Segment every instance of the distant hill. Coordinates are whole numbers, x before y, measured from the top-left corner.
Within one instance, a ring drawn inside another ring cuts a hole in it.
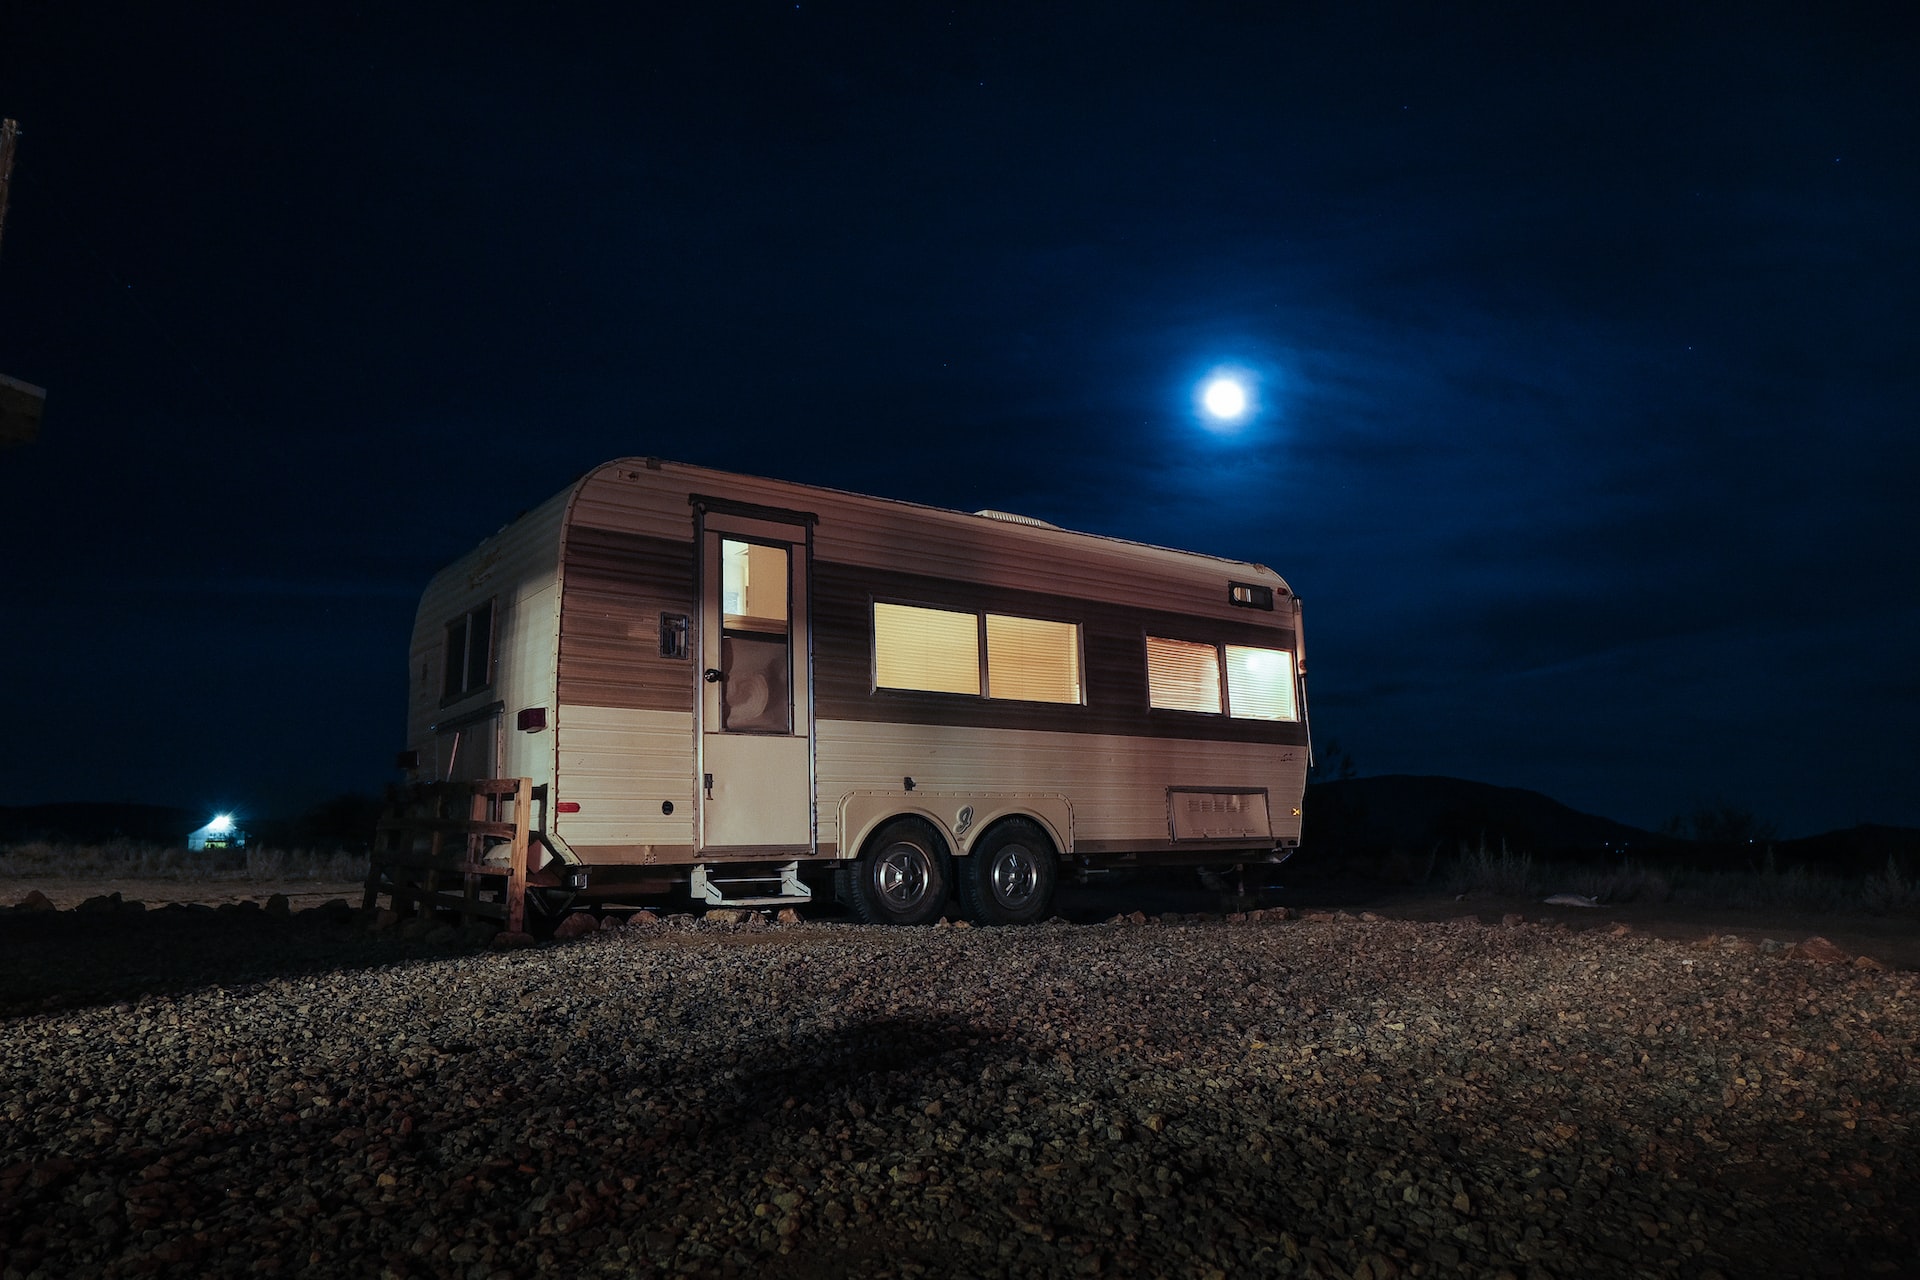
[[[1865,825],[1795,840],[1731,844],[1695,841],[1652,832],[1570,808],[1541,793],[1442,776],[1382,775],[1318,783],[1308,786],[1299,870],[1331,870],[1342,865],[1394,875],[1417,870],[1429,859],[1454,857],[1462,846],[1507,849],[1543,860],[1593,862],[1622,860],[1734,870],[1761,866],[1770,854],[1778,867],[1800,866],[1837,875],[1878,874],[1892,858],[1905,875],[1920,875],[1920,829]]]
[[[24,843],[36,841],[73,844],[96,844],[120,839],[164,845],[183,845],[188,834],[206,822],[206,815],[179,808],[141,804],[74,802],[28,806],[0,806],[0,843]]]
[[[1304,847],[1337,849],[1348,854],[1426,856],[1436,851],[1444,857],[1455,854],[1462,843],[1530,853],[1537,857],[1580,858],[1639,856],[1663,853],[1684,842],[1573,809],[1540,793],[1441,776],[1381,775],[1316,783],[1306,791]]]

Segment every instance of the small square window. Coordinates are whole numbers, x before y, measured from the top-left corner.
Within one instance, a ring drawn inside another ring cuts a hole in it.
[[[1271,611],[1274,607],[1273,589],[1269,586],[1256,584],[1230,583],[1230,603],[1238,607],[1253,608]]]

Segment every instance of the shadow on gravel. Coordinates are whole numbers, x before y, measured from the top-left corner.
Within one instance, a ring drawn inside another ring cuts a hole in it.
[[[337,919],[316,914],[277,918],[264,912],[218,913],[210,911],[158,910],[138,914],[61,912],[0,915],[0,1016],[15,1016],[182,992],[212,985],[231,986],[279,978],[354,970],[449,954],[418,943],[365,935]]]

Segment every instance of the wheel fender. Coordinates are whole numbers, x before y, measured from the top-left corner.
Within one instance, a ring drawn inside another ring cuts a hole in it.
[[[1048,793],[1004,793],[916,791],[852,792],[844,796],[840,808],[843,859],[858,856],[871,834],[884,823],[900,816],[916,816],[928,822],[942,837],[953,856],[967,856],[980,836],[998,822],[1015,815],[1035,822],[1048,836],[1061,858],[1072,850],[1072,807],[1064,795]]]

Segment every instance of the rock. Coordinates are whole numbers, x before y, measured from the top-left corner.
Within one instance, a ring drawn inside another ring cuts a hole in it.
[[[1852,962],[1852,967],[1865,971],[1880,972],[1886,972],[1888,966],[1871,957],[1863,954],[1855,957]]]
[[[628,919],[627,923],[629,927],[658,924],[659,920],[658,915],[650,910],[643,909],[633,913]]]
[[[552,936],[557,941],[574,939],[599,931],[600,926],[598,920],[587,912],[572,912],[565,916],[556,927]]]
[[[1813,936],[1792,948],[1788,954],[1793,957],[1824,965],[1849,963],[1853,957],[1824,937]]]
[[[370,932],[386,932],[395,929],[400,921],[400,917],[396,911],[389,909],[380,909],[374,913],[369,921],[368,926]]]
[[[125,914],[143,914],[149,909],[144,901],[128,899],[121,902],[119,910]]]
[[[780,909],[776,917],[777,922],[784,925],[802,924],[802,918],[799,912],[793,907],[785,907]]]
[[[1613,922],[1607,930],[1608,936],[1617,938],[1629,936],[1633,931],[1630,925],[1620,922]]]
[[[536,940],[530,935],[524,932],[511,932],[503,930],[493,935],[489,944],[492,949],[510,949],[533,946]]]
[[[56,911],[57,909],[51,900],[40,890],[32,889],[13,908],[16,912],[29,913],[40,913]]]
[[[282,919],[289,918],[291,914],[290,899],[284,894],[273,894],[267,899],[264,909],[267,915]]]
[[[460,929],[451,923],[441,923],[432,926],[423,933],[422,940],[430,945],[443,946],[453,943],[460,937]]]
[[[1584,908],[1596,908],[1600,905],[1595,898],[1568,892],[1555,894],[1543,899],[1544,904]]]
[[[709,923],[722,924],[745,924],[754,913],[744,908],[711,908],[704,913],[703,919]]]
[[[485,946],[500,932],[500,926],[488,920],[472,920],[462,927],[459,939],[463,944],[473,946]]]
[[[87,898],[74,909],[76,912],[90,914],[107,914],[119,912],[122,902],[122,895],[117,891],[107,895],[99,895]]]
[[[1514,928],[1526,924],[1526,919],[1523,915],[1516,913],[1507,913],[1502,916],[1501,925],[1507,928]]]
[[[416,916],[406,920],[398,926],[396,933],[401,939],[414,940],[421,939],[435,924],[428,916]]]

